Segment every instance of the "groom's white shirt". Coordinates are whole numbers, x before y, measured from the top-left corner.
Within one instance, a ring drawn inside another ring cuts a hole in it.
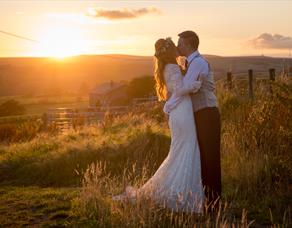
[[[171,111],[180,103],[183,98],[183,96],[189,94],[193,92],[197,92],[199,87],[201,86],[201,81],[198,80],[199,74],[200,76],[204,75],[208,75],[209,73],[209,67],[207,62],[203,59],[198,51],[196,51],[187,57],[187,60],[189,64],[188,69],[183,79],[182,87],[177,89],[171,96],[169,100],[165,103],[163,110],[166,114],[170,114]]]

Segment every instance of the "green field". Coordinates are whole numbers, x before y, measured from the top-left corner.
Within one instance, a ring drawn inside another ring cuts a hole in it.
[[[1,138],[0,153],[0,227],[35,226],[43,226],[60,227],[64,226],[87,227],[121,227],[126,225],[130,227],[191,227],[195,225],[203,227],[228,226],[246,227],[250,224],[255,227],[275,226],[288,227],[292,225],[292,159],[291,155],[292,147],[292,89],[290,81],[278,81],[273,84],[273,94],[266,93],[265,86],[256,88],[254,101],[248,100],[245,89],[235,87],[231,93],[218,84],[217,90],[222,118],[222,175],[223,193],[220,213],[207,212],[201,216],[191,216],[186,214],[174,213],[156,206],[149,202],[142,202],[136,205],[111,202],[111,196],[121,192],[126,184],[140,186],[152,175],[167,155],[170,143],[170,132],[160,104],[154,107],[142,107],[126,115],[116,118],[108,117],[100,124],[79,127],[60,134],[53,130],[40,130],[41,122],[31,123],[31,127],[21,124],[16,132],[8,134]],[[9,127],[4,129],[9,133]]]
[[[25,188],[21,187],[2,187],[0,191],[0,227],[40,226],[64,226],[65,224],[74,220],[74,216],[70,213],[71,207],[71,200],[78,195],[76,188],[49,188],[29,187]]]
[[[55,108],[65,108],[63,107],[72,108],[84,108],[88,107],[89,103],[88,102],[88,96],[78,96],[62,95],[60,96],[1,96],[0,99],[0,104],[8,100],[13,99],[17,101],[22,105],[24,106],[26,110],[25,114],[28,115],[33,115],[37,114],[40,115],[48,111],[48,109]]]

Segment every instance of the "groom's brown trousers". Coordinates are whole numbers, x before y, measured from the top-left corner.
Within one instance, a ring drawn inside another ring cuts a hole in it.
[[[220,115],[219,111],[217,107],[211,107],[199,110],[194,113],[196,126],[201,158],[201,168],[202,180],[204,188],[205,194],[208,200],[208,204],[213,203],[221,196],[221,175],[220,152],[220,134],[221,128]],[[216,203],[215,208],[219,205]]]

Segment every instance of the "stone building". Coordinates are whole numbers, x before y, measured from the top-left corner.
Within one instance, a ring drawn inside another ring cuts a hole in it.
[[[127,91],[126,92],[127,87],[125,83],[120,82],[116,82],[110,81],[111,82],[101,84],[92,89],[89,94],[89,107],[110,106],[123,105],[128,102]]]

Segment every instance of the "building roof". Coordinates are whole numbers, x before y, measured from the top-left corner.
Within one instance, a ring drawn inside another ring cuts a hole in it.
[[[90,94],[98,94],[100,95],[105,94],[120,87],[125,85],[125,83],[119,82],[109,82],[101,84],[98,85],[90,91]]]

